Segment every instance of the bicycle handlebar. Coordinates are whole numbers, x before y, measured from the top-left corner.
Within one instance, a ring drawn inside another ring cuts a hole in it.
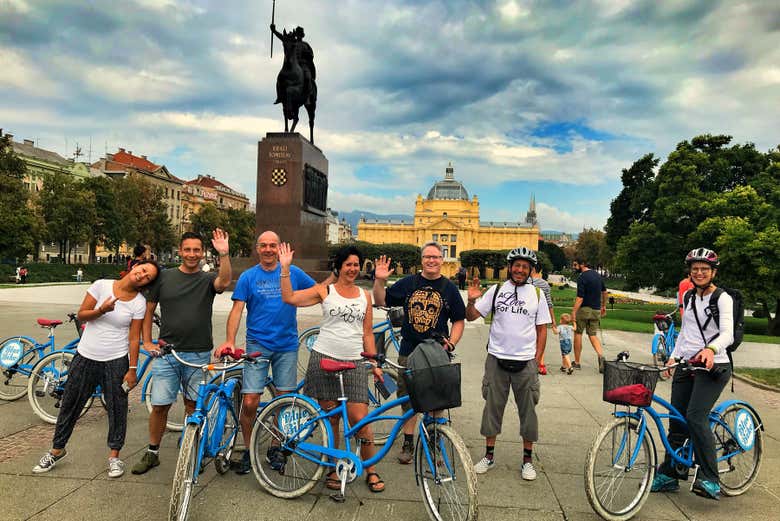
[[[365,359],[377,361],[377,365],[380,369],[384,364],[388,364],[393,367],[399,370],[404,370],[407,368],[387,358],[385,354],[381,353],[376,353],[374,354],[365,352],[361,352],[361,356]]]
[[[699,361],[695,362],[691,359],[689,360],[685,360],[681,358],[675,358],[676,363],[674,364],[662,367],[655,367],[651,366],[643,367],[643,370],[649,371],[662,372],[670,370],[678,367],[686,371],[706,371],[716,375],[721,374],[726,370],[722,368],[717,368],[707,369],[704,362]],[[619,362],[623,362],[627,361],[630,355],[626,350],[618,354],[616,361]]]
[[[233,362],[227,362],[223,360],[229,357],[224,357],[220,365],[210,363],[202,365],[192,363],[182,359],[175,350],[173,345],[160,340],[158,343],[158,350],[165,354],[170,354],[180,363],[186,366],[204,371],[227,371],[236,367],[245,362],[256,362],[256,358],[260,357],[262,353],[242,354],[238,359]]]

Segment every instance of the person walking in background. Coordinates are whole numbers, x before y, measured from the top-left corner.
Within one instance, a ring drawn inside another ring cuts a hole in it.
[[[83,275],[83,271],[82,267],[80,267],[77,269],[76,276],[76,281],[80,283],[81,281],[82,283]]]
[[[467,272],[465,267],[464,266],[460,266],[457,273],[457,278],[460,290],[465,290],[466,288],[465,284],[466,282],[467,276]]]
[[[296,266],[289,266],[283,275],[279,259],[280,238],[274,231],[266,231],[258,236],[256,243],[259,264],[241,273],[232,296],[233,305],[227,320],[226,339],[218,351],[234,349],[244,306],[247,310],[246,327],[246,350],[248,354],[262,353],[262,357],[253,364],[245,364],[243,368],[242,391],[242,405],[239,418],[246,448],[250,446],[251,435],[260,399],[268,379],[270,368],[275,388],[280,393],[288,393],[297,388],[298,330],[295,306],[283,302],[280,279],[285,277],[289,278],[293,291],[307,289],[315,285],[315,281]],[[247,474],[253,471],[247,449],[236,469],[237,474]]]
[[[683,317],[684,309],[684,294],[695,287],[691,279],[690,273],[685,278],[681,280],[678,286],[678,292],[677,296],[678,306],[681,322]]]
[[[572,320],[572,316],[567,313],[563,313],[560,318],[560,323],[557,328],[559,336],[560,348],[562,360],[561,372],[571,375],[574,369],[572,366],[569,356],[572,350],[573,340],[573,328],[571,324]]]
[[[186,361],[198,365],[206,364],[210,361],[213,344],[212,329],[212,309],[215,295],[225,290],[231,281],[228,234],[218,228],[213,232],[212,245],[222,259],[218,272],[204,273],[199,266],[205,254],[205,244],[200,235],[189,231],[183,234],[178,248],[182,261],[178,269],[163,270],[156,283],[149,291],[143,328],[143,341],[148,346],[152,346],[152,318],[159,302],[161,310],[160,340],[174,345],[179,356]],[[151,398],[152,410],[149,419],[149,445],[142,458],[132,469],[132,474],[142,474],[159,465],[159,448],[165,428],[169,409],[175,401],[180,390],[184,396],[184,403],[187,414],[194,412],[197,395],[198,383],[194,381],[200,376],[200,370],[185,366],[169,354],[155,360],[152,367],[154,382]]]
[[[27,280],[28,274],[28,268],[24,266],[22,266],[19,271],[20,280],[21,284],[25,284]]]
[[[85,404],[100,384],[108,418],[108,430],[107,443],[109,448],[108,475],[111,479],[124,475],[125,464],[119,459],[119,453],[124,445],[127,427],[128,401],[127,393],[137,384],[137,373],[141,329],[146,309],[146,300],[139,290],[154,280],[159,275],[159,267],[153,262],[145,261],[136,265],[126,277],[118,280],[102,279],[95,282],[89,287],[77,315],[78,320],[86,324],[75,355],[71,362],[54,433],[52,447],[32,470],[36,474],[49,472],[67,453],[65,448]]]
[[[596,271],[591,269],[587,262],[581,258],[576,258],[573,264],[574,271],[580,274],[577,280],[577,290],[575,302],[572,311],[576,326],[574,337],[574,354],[575,360],[572,366],[576,369],[581,369],[582,333],[586,332],[591,343],[598,357],[598,372],[603,373],[604,358],[601,343],[596,335],[600,324],[600,318],[606,316],[606,308],[607,292],[602,276]]]
[[[547,326],[551,321],[549,307],[541,290],[529,283],[532,267],[537,263],[536,252],[522,246],[510,251],[507,257],[508,281],[489,287],[483,297],[478,278],[474,279],[468,290],[468,304],[465,317],[470,321],[492,314],[482,388],[482,395],[485,401],[482,417],[480,432],[485,438],[486,454],[474,467],[476,474],[482,474],[494,467],[494,450],[497,437],[501,432],[503,416],[511,388],[513,392],[518,411],[523,448],[521,476],[524,480],[534,480],[537,476],[532,459],[533,444],[538,440],[538,420],[535,408],[540,398],[540,384],[538,372],[538,364],[544,352],[547,335]]]
[[[531,267],[531,273],[530,282],[544,292],[548,304],[551,321],[551,327],[554,333],[558,334],[554,312],[550,284],[542,277],[540,264],[538,263]],[[547,370],[544,361],[544,353],[542,353],[538,369],[540,375],[547,375]]]

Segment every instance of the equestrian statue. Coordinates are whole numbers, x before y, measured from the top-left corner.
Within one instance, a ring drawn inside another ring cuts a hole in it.
[[[277,97],[274,104],[282,104],[285,126],[285,132],[294,132],[299,119],[299,110],[302,105],[306,108],[309,120],[310,136],[310,142],[314,144],[313,133],[317,97],[316,74],[314,63],[314,54],[309,44],[303,40],[305,35],[303,27],[297,27],[289,33],[283,29],[281,33],[276,30],[275,24],[271,22],[272,41],[274,35],[281,40],[284,50],[284,63],[277,77],[276,88]],[[291,119],[293,125],[288,129],[288,123]]]

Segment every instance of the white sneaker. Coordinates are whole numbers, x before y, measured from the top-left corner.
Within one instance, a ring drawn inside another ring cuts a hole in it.
[[[108,478],[119,478],[124,474],[125,470],[125,463],[118,458],[109,458],[109,463]]]
[[[483,474],[492,468],[493,468],[495,463],[493,459],[490,459],[484,456],[476,465],[475,463],[474,469],[477,474]]]
[[[531,481],[536,479],[537,475],[535,468],[531,462],[526,462],[522,464],[521,473],[521,477],[525,480]]]

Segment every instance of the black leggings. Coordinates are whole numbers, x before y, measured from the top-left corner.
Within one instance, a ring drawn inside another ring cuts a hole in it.
[[[713,436],[708,419],[712,408],[731,377],[730,364],[715,364],[712,374],[701,371],[675,371],[672,384],[671,404],[687,419],[688,429],[676,421],[670,420],[668,439],[673,449],[681,447],[689,436],[693,444],[695,459],[699,466],[699,478],[719,483],[719,477]],[[668,453],[658,471],[668,476],[684,478],[686,476],[675,472],[671,457]]]
[[[121,386],[129,367],[128,356],[104,362],[96,361],[83,357],[77,353],[71,362],[53,438],[53,449],[62,449],[66,446],[82,410],[89,397],[95,392],[96,386],[100,385],[106,404],[109,426],[107,440],[108,447],[113,450],[120,450],[124,445],[127,427],[128,398]]]

